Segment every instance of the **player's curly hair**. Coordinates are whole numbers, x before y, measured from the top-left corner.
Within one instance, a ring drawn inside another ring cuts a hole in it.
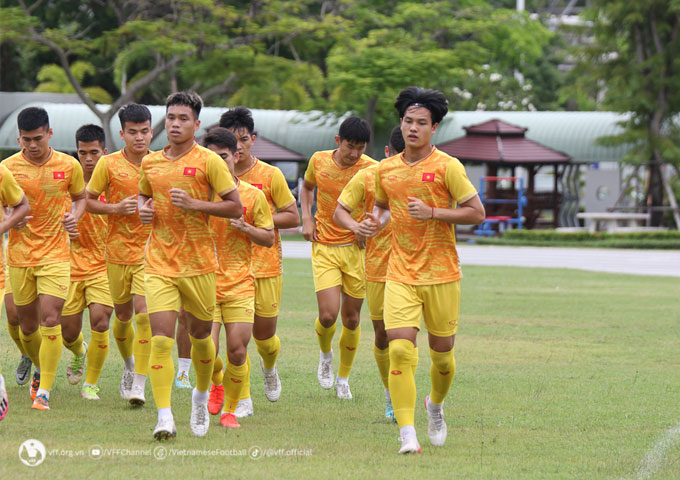
[[[438,124],[448,112],[448,102],[445,96],[440,91],[422,88],[422,87],[411,86],[404,89],[398,94],[396,101],[394,105],[399,114],[400,118],[403,118],[406,111],[409,107],[415,105],[428,109],[431,114],[433,124]]]
[[[248,108],[241,106],[230,109],[221,115],[220,119],[219,126],[233,131],[245,128],[252,136],[254,132],[254,122],[251,111]]]
[[[194,118],[198,119],[201,110],[203,106],[203,100],[195,91],[181,91],[169,95],[166,100],[166,112],[169,107],[174,105],[187,106],[191,108],[194,113]]]
[[[47,111],[40,107],[29,107],[22,110],[19,114],[17,118],[18,129],[24,131],[32,131],[44,127],[47,131],[49,128],[49,119]]]

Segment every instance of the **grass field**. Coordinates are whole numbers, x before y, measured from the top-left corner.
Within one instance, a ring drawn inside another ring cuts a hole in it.
[[[179,432],[177,439],[163,444],[167,458],[155,460],[152,432],[157,417],[152,400],[140,410],[130,410],[117,393],[123,364],[113,343],[101,382],[101,401],[86,403],[65,379],[67,350],[62,357],[49,412],[31,411],[27,385],[19,388],[12,378],[18,355],[4,325],[0,330],[0,358],[10,395],[10,414],[0,425],[0,478],[161,478],[165,476],[192,478],[486,478],[531,479],[558,478],[680,478],[680,284],[677,279],[590,273],[570,270],[464,267],[462,315],[456,349],[457,375],[445,406],[449,435],[444,448],[429,446],[423,400],[429,389],[429,361],[425,332],[421,332],[416,425],[424,453],[414,456],[398,456],[398,428],[383,418],[384,395],[372,354],[372,329],[365,315],[360,348],[350,382],[355,400],[341,401],[320,388],[315,377],[319,351],[313,329],[316,308],[309,260],[287,260],[279,335],[283,341],[279,365],[284,389],[280,401],[272,405],[263,395],[259,368],[253,370],[251,383],[256,416],[243,420],[241,430],[223,430],[214,416],[207,438],[194,438],[189,431],[190,392],[173,390],[173,408]],[[50,453],[41,466],[25,467],[18,458],[19,445],[30,437],[42,441]],[[104,454],[97,460],[87,454],[93,446],[99,446]],[[257,366],[256,349],[251,341],[250,354]],[[230,455],[211,456],[217,448]]]

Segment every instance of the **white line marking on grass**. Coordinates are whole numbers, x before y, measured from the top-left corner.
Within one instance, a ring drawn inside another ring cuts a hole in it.
[[[637,479],[642,480],[650,478],[659,471],[663,464],[667,453],[680,438],[680,422],[678,424],[668,429],[640,463],[637,469]]]

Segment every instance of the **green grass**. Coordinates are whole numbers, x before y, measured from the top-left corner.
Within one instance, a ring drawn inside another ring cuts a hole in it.
[[[207,438],[193,438],[189,430],[190,393],[173,390],[173,408],[179,431],[177,439],[164,444],[167,449],[301,449],[304,455],[272,456],[255,460],[245,456],[171,456],[162,461],[149,457],[110,455],[94,461],[86,455],[90,446],[151,452],[158,444],[150,436],[157,419],[148,384],[146,408],[131,411],[117,394],[122,364],[113,342],[101,382],[100,403],[86,403],[65,379],[67,352],[62,356],[49,412],[31,411],[26,387],[18,387],[12,377],[18,354],[4,327],[0,331],[0,358],[10,394],[10,414],[0,425],[0,478],[23,478],[42,474],[57,478],[153,477],[192,475],[196,478],[434,478],[589,478],[634,478],[641,460],[669,428],[680,422],[680,336],[678,306],[680,287],[676,279],[603,274],[567,270],[476,267],[464,267],[462,313],[456,347],[457,374],[445,406],[449,430],[448,440],[443,448],[430,447],[422,402],[429,388],[429,357],[424,330],[419,335],[420,365],[417,373],[418,399],[415,423],[424,452],[418,456],[398,457],[398,428],[383,418],[384,396],[372,354],[372,330],[365,314],[361,344],[351,381],[354,401],[342,402],[317,385],[318,348],[313,329],[316,307],[309,260],[286,260],[283,308],[279,323],[282,348],[279,365],[284,389],[280,401],[272,405],[263,396],[259,367],[252,370],[252,387],[256,416],[243,420],[239,431],[225,431],[214,416]],[[29,437],[41,440],[48,450],[82,451],[85,457],[48,456],[43,464],[32,469],[18,462],[18,446]],[[673,443],[651,478],[680,478],[680,442]],[[251,341],[250,354],[257,366],[257,353]]]
[[[591,233],[587,231],[569,233],[552,230],[514,230],[505,231],[501,237],[474,237],[474,242],[478,244],[493,245],[522,246],[540,246],[563,247],[590,248],[658,249],[680,249],[680,231],[675,230],[644,232],[616,233],[598,232]]]

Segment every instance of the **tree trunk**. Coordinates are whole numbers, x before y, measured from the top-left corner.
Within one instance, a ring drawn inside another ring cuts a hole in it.
[[[658,149],[654,149],[653,158],[649,166],[649,180],[647,194],[647,205],[653,207],[658,207],[663,205],[664,191],[662,172],[662,158]],[[660,226],[663,216],[663,212],[655,209],[651,213],[651,226]]]

